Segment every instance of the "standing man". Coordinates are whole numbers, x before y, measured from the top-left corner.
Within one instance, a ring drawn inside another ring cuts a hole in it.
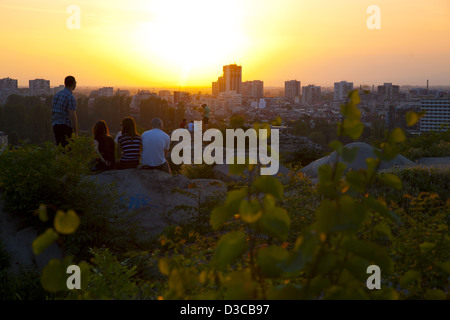
[[[78,134],[78,124],[76,110],[76,100],[72,93],[76,86],[76,79],[72,76],[66,76],[64,83],[66,88],[60,91],[53,97],[52,116],[52,121],[53,129],[57,145],[61,144],[64,148],[68,143],[68,138],[69,140],[74,132],[76,137]]]
[[[206,104],[204,104],[202,105],[204,113],[203,114],[203,123],[205,130],[208,129],[209,115],[210,110]]]
[[[170,145],[170,136],[163,131],[163,121],[158,118],[154,118],[151,123],[153,129],[148,131],[144,132],[141,137],[142,141],[142,148],[141,163],[143,169],[155,169],[163,171],[171,174],[171,170],[166,157],[169,151]]]

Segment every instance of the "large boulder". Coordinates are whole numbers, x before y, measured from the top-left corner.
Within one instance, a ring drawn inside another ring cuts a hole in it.
[[[246,176],[247,178],[250,174],[247,169],[244,172],[244,176],[234,175],[230,175],[230,165],[226,164],[216,164],[212,170],[215,178],[227,182],[242,182],[246,180]],[[291,171],[287,168],[281,164],[279,166],[278,173],[274,176],[278,178],[282,183],[287,183],[289,180],[288,176]],[[258,176],[260,173],[260,164],[254,169]]]
[[[182,175],[172,175],[158,170],[129,169],[123,170],[106,171],[88,178],[96,182],[100,186],[115,184],[118,191],[118,200],[122,205],[122,209],[129,213],[133,221],[139,225],[144,232],[139,238],[145,239],[149,236],[155,236],[161,233],[167,226],[185,223],[192,219],[195,209],[213,200],[219,201],[226,196],[227,188],[224,182],[215,180],[203,179],[189,179]]]
[[[341,158],[340,161],[344,162],[347,166],[347,170],[352,170],[367,169],[367,165],[365,160],[368,158],[377,158],[373,151],[374,147],[368,144],[360,142],[355,142],[344,146],[349,149],[358,148],[357,155],[353,161],[349,163],[344,161]],[[312,179],[318,179],[318,168],[323,165],[326,164],[332,165],[337,159],[337,152],[335,151],[328,156],[319,159],[311,163],[307,166],[301,169],[300,171],[307,176]],[[401,155],[397,155],[394,159],[388,162],[382,161],[380,166],[380,170],[386,170],[395,167],[415,166],[415,163],[405,157]]]
[[[62,252],[59,246],[55,243],[54,243],[38,256],[34,255],[32,248],[32,242],[38,237],[38,233],[33,227],[26,227],[21,218],[16,215],[5,212],[1,210],[1,203],[0,206],[0,238],[2,241],[9,256],[10,269],[15,272],[19,272],[23,268],[42,270],[48,263],[52,259],[62,259]]]

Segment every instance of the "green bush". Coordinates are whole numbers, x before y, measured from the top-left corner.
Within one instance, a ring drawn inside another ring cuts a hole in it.
[[[183,164],[181,167],[181,174],[185,175],[187,178],[192,179],[214,179],[213,165],[201,164]]]
[[[450,156],[450,130],[440,132],[426,132],[419,135],[415,135],[408,137],[407,141],[402,145],[400,149],[400,153],[411,160],[415,160],[419,158],[426,157],[445,157]]]

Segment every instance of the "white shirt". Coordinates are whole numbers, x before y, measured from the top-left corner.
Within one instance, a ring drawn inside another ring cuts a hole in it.
[[[144,132],[141,137],[142,141],[142,145],[141,164],[151,166],[160,166],[166,162],[165,154],[165,150],[169,150],[170,146],[170,137],[166,133],[161,130],[156,128],[148,131]]]

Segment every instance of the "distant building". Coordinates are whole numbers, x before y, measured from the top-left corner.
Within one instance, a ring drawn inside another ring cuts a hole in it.
[[[334,85],[334,100],[337,101],[341,101],[346,99],[348,95],[349,92],[353,90],[353,83],[351,82],[342,81],[340,82],[335,82]]]
[[[2,132],[0,132],[0,152],[4,150],[8,145],[8,135],[6,133]]]
[[[305,104],[316,104],[320,102],[321,100],[321,87],[319,86],[310,85],[308,86],[303,86],[302,89],[302,103]]]
[[[225,92],[234,91],[238,94],[242,94],[242,66],[237,66],[236,64],[233,64],[229,65],[223,66],[223,76],[224,86]]]
[[[55,87],[52,89],[53,93],[54,94],[59,93],[57,92],[61,91],[65,89],[65,86],[63,85],[59,85],[61,86]]]
[[[425,116],[420,119],[420,132],[433,131],[447,131],[450,127],[450,99],[426,99],[421,101],[421,111],[425,111]]]
[[[188,103],[190,102],[190,95],[188,92],[174,91],[174,104],[178,104],[179,102]]]
[[[171,91],[169,90],[160,90],[159,92],[159,96],[162,97],[164,97],[171,96]]]
[[[50,86],[50,82],[49,80],[41,79],[36,79],[34,80],[29,80],[29,94],[32,96],[36,96],[47,95],[51,94]]]
[[[247,81],[242,83],[242,97],[245,98],[253,98],[257,99],[265,97],[264,96],[264,88],[263,81],[257,80],[253,80],[255,81]]]
[[[399,96],[400,92],[400,88],[398,85],[394,85],[391,83],[384,83],[384,85],[380,86],[378,86],[378,94],[380,98],[386,100],[390,100],[397,99]]]
[[[0,79],[0,91],[9,91],[14,92],[18,90],[18,80],[16,79],[6,78],[2,78],[4,79]]]
[[[296,80],[291,80],[289,81],[285,81],[285,91],[284,95],[286,99],[294,100],[296,97],[300,97],[301,93],[300,90],[301,86],[301,82]]]
[[[225,88],[223,76],[221,77],[219,77],[217,81],[212,83],[212,95],[213,97],[217,97],[221,92],[225,92]]]
[[[115,96],[120,96],[129,97],[130,95],[130,91],[128,90],[124,90],[118,89],[115,94]]]
[[[114,91],[113,87],[104,87],[99,89],[99,95],[105,97],[112,97],[114,95]]]
[[[5,79],[0,79],[0,104],[4,104],[6,101],[9,95],[18,93],[18,80],[9,78],[3,78]]]

